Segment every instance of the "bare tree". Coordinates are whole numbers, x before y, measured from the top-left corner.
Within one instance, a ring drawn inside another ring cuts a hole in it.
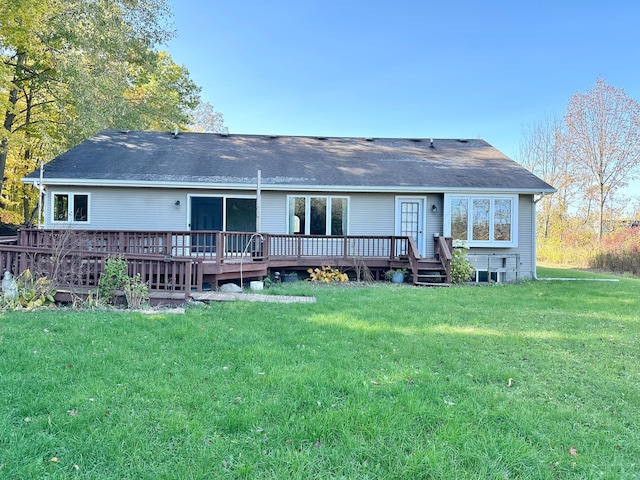
[[[637,178],[640,168],[640,104],[634,99],[627,96],[624,90],[612,87],[600,78],[594,87],[584,93],[575,93],[570,100],[565,114],[566,130],[565,140],[571,162],[575,166],[584,191],[595,191],[598,210],[598,234],[601,239],[603,233],[607,202],[618,190],[626,186],[630,180]]]
[[[565,128],[562,118],[553,115],[546,115],[543,121],[523,128],[517,159],[521,164],[558,190],[553,196],[547,196],[541,201],[540,218],[540,227],[545,238],[552,234],[552,227],[557,227],[553,233],[561,237],[567,222],[569,209],[574,204],[579,191],[576,185],[575,178],[576,174],[570,158],[567,154],[564,142]]]
[[[189,118],[188,129],[193,132],[210,133],[217,133],[228,134],[228,129],[224,124],[224,118],[222,113],[215,111],[214,107],[208,102],[201,102],[189,114]]]

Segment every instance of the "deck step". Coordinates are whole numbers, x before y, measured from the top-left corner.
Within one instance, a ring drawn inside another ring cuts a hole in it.
[[[428,261],[422,260],[424,261],[419,262],[417,276],[416,274],[414,285],[421,286],[449,286],[452,285],[446,282],[446,271],[442,268],[442,264],[434,260]]]

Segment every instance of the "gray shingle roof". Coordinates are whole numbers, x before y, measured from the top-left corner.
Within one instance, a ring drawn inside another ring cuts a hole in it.
[[[261,170],[263,189],[276,189],[326,187],[355,191],[395,190],[406,191],[413,189],[432,191],[475,190],[498,190],[552,192],[553,188],[483,140],[433,139],[433,148],[429,139],[315,137],[193,133],[135,132],[103,131],[45,164],[44,184],[93,184],[116,185],[135,183],[146,184],[177,184],[181,186],[208,184],[255,188],[257,171]],[[39,172],[34,172],[26,178],[32,181],[39,179]]]

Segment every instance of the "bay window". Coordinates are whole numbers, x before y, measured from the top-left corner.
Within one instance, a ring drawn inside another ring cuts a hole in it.
[[[344,197],[318,196],[290,196],[288,199],[288,234],[311,235],[347,235],[347,220],[348,198]]]
[[[455,240],[463,241],[470,246],[501,247],[517,247],[517,221],[518,197],[514,195],[507,196],[499,195],[445,195],[445,235],[450,236]]]

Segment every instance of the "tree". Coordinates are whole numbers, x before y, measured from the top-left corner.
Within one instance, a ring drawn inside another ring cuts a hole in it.
[[[556,188],[557,192],[553,195],[544,197],[541,202],[540,225],[543,236],[546,238],[552,234],[552,230],[561,237],[565,228],[568,212],[577,197],[578,191],[575,182],[575,171],[566,152],[564,143],[565,127],[562,119],[555,115],[547,115],[544,120],[531,126],[524,128],[517,159],[525,167]]]
[[[199,89],[189,78],[186,68],[176,65],[166,53],[157,51],[156,46],[168,40],[173,33],[167,26],[170,11],[166,0],[0,0],[0,190],[3,194],[2,205],[14,208],[21,203],[16,197],[19,193],[12,183],[21,175],[35,168],[37,158],[48,160],[103,128],[141,129],[185,126],[188,121],[188,112],[199,103]]]
[[[224,116],[219,112],[215,111],[213,106],[208,102],[200,102],[197,107],[192,110],[189,114],[189,118],[188,129],[193,132],[216,133],[228,134],[228,129],[224,124]]]
[[[604,229],[605,213],[608,200],[631,180],[637,178],[640,168],[640,106],[637,101],[627,96],[624,90],[612,87],[599,78],[594,87],[584,93],[576,93],[570,99],[565,116],[566,128],[565,142],[570,161],[575,167],[582,185],[583,191],[594,194],[598,211],[598,235],[601,239]]]

